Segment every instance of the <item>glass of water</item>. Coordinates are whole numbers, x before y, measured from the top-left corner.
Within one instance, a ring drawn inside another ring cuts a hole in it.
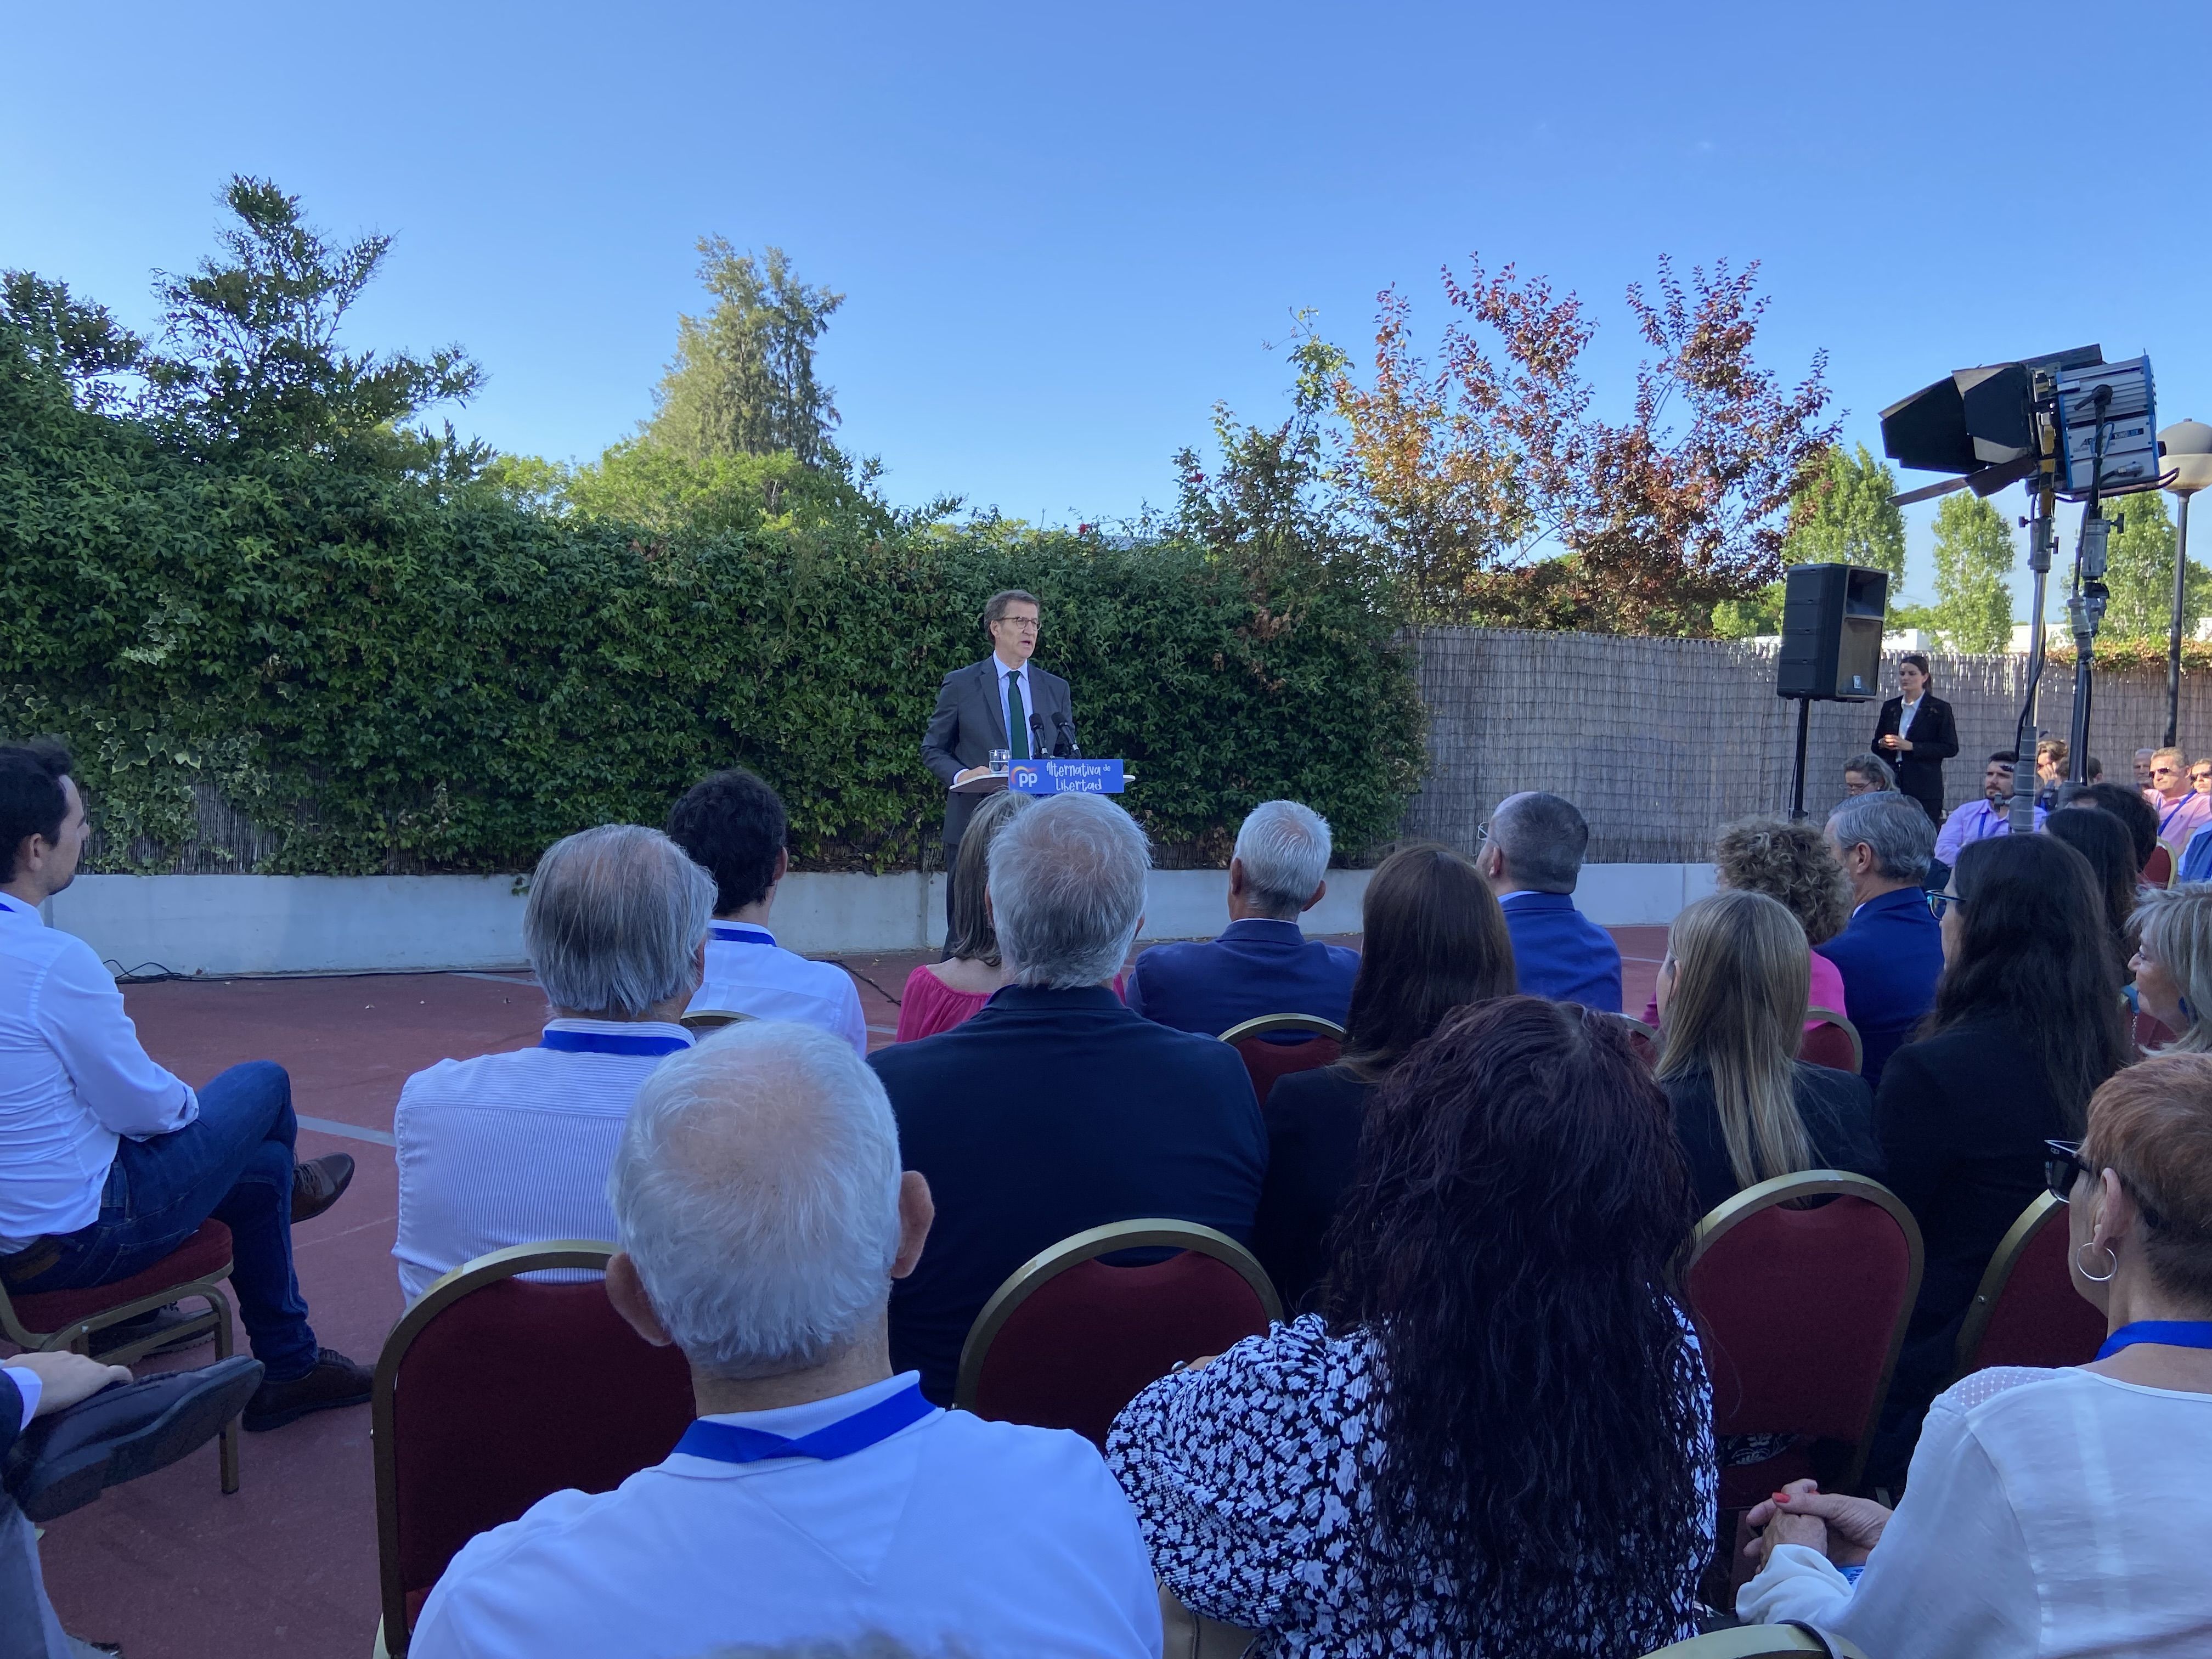
[[[995,748],[988,750],[988,761],[990,770],[994,774],[1001,775],[1009,775],[1011,768],[1011,750],[1005,748]]]

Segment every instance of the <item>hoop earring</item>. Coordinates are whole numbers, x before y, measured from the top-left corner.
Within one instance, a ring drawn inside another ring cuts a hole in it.
[[[2108,1282],[2117,1274],[2117,1254],[2108,1246],[2096,1247],[2094,1241],[2086,1241],[2075,1253],[2075,1267],[2083,1279],[2089,1282],[2101,1284]],[[2081,1252],[2090,1248],[2104,1248],[2111,1265],[2106,1273],[2101,1275],[2090,1273],[2081,1266],[2080,1259]]]

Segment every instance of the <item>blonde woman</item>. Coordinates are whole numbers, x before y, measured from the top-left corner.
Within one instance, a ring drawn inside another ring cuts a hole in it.
[[[1738,1191],[1773,1176],[1814,1168],[1840,1169],[1881,1178],[1881,1157],[1874,1127],[1872,1092],[1858,1076],[1796,1060],[1810,975],[1805,932],[1786,905],[1761,893],[1730,890],[1692,903],[1674,921],[1656,987],[1662,1034],[1656,1076],[1669,1098],[1702,1210],[1709,1211]]]
[[[2212,883],[2185,883],[2167,890],[2145,890],[2136,910],[2140,941],[2131,963],[2139,1007],[2178,1036],[2161,1052],[2212,1052],[2212,1027],[2203,1016],[2212,1005]]]

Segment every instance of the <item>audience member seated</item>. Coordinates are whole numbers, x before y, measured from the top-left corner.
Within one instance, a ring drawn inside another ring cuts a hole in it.
[[[1656,1074],[1668,1097],[1701,1210],[1708,1212],[1738,1191],[1767,1179],[1811,1169],[1838,1169],[1881,1178],[1872,1092],[1859,1076],[1796,1060],[1806,1000],[1808,954],[1803,931],[1787,907],[1762,893],[1730,891],[1686,906],[1673,924],[1657,982],[1662,1040]]]
[[[1036,798],[1009,790],[991,796],[977,808],[960,841],[950,899],[951,921],[945,961],[916,965],[903,986],[895,1041],[904,1043],[948,1030],[975,1014],[1000,988],[1011,981],[986,898],[990,843],[1008,818]]]
[[[238,1355],[198,1370],[170,1371],[136,1382],[128,1369],[68,1352],[21,1353],[8,1358],[0,1377],[0,1654],[9,1659],[80,1659],[114,1650],[64,1633],[46,1594],[33,1521],[49,1522],[95,1499],[109,1487],[165,1468],[213,1438],[251,1397],[264,1375],[259,1362]]]
[[[91,1288],[131,1278],[177,1250],[211,1217],[229,1227],[233,1241],[232,1292],[264,1380],[244,1410],[247,1430],[272,1430],[310,1412],[367,1403],[372,1382],[368,1370],[318,1343],[294,1272],[291,1226],[328,1210],[350,1182],[355,1161],[343,1153],[298,1163],[289,1079],[282,1067],[263,1060],[231,1066],[197,1091],[146,1055],[114,981],[91,947],[71,933],[42,925],[39,907],[73,881],[88,832],[85,806],[59,744],[0,747],[0,1279],[12,1296]]]
[[[1845,764],[1843,775],[1844,790],[1846,797],[1895,789],[1894,774],[1888,763],[1869,751],[1853,756]]]
[[[2134,781],[2136,792],[2148,801],[2156,792],[2152,776],[2153,763],[2157,751],[2154,748],[2144,747],[2136,750],[2134,756]]]
[[[2046,833],[2072,847],[2088,861],[2102,902],[2109,934],[2114,942],[2117,959],[2124,964],[2133,952],[2133,921],[2141,893],[2132,843],[2124,826],[2112,814],[2098,811],[2063,812],[2051,817],[2044,827]]]
[[[889,1091],[907,1164],[927,1179],[938,1206],[933,1245],[917,1271],[896,1288],[890,1310],[893,1358],[921,1371],[925,1394],[941,1403],[951,1401],[962,1347],[973,1321],[1004,1279],[1030,1258],[1070,1235],[1113,1221],[1157,1217],[1200,1223],[1249,1243],[1267,1158],[1266,1132],[1243,1061],[1231,1045],[1155,1024],[1127,1008],[1109,987],[1143,921],[1150,858],[1144,833],[1122,809],[1103,796],[1067,794],[1044,799],[1001,827],[990,854],[988,896],[1012,982],[962,1026],[922,1041],[881,1048],[869,1058]]]
[[[1716,885],[1722,890],[1761,893],[1783,903],[1792,914],[1812,945],[1820,945],[1843,931],[1852,908],[1851,889],[1824,834],[1808,823],[1751,817],[1725,827],[1714,846]],[[1836,965],[1808,948],[1808,1006],[1849,1017],[1848,990]],[[1659,1022],[1656,996],[1647,1002],[1642,1021],[1656,1028]]]
[[[1712,1548],[1717,1484],[1707,1376],[1689,1321],[1668,1295],[1673,1264],[1694,1218],[1694,1200],[1662,1096],[1620,1022],[1584,1008],[1516,995],[1458,1010],[1377,1087],[1342,1219],[1327,1316],[1310,1314],[1153,1383],[1123,1410],[1109,1437],[1108,1459],[1135,1505],[1161,1581],[1193,1611],[1265,1634],[1261,1653],[1638,1655],[1698,1633],[1697,1582]]]
[[[1352,991],[1345,1053],[1335,1064],[1278,1079],[1262,1109],[1269,1139],[1267,1172],[1254,1231],[1254,1249],[1289,1309],[1310,1305],[1327,1266],[1326,1240],[1352,1169],[1371,1091],[1456,1007],[1515,993],[1512,948],[1498,903],[1470,861],[1440,846],[1413,846],[1395,852],[1376,871],[1363,899],[1363,946]]]
[[[2047,811],[2056,807],[2057,790],[2065,784],[2069,776],[2069,747],[2065,738],[2046,738],[2039,741],[2035,750],[2038,787],[2035,799],[2037,805]]]
[[[1541,792],[1522,792],[1501,801],[1489,820],[1476,864],[1501,904],[1510,935],[1520,992],[1614,1013],[1621,1012],[1621,972],[1619,949],[1607,932],[1586,920],[1571,901],[1590,835],[1583,814],[1562,796]]]
[[[1763,1568],[1739,1593],[1738,1612],[1751,1621],[1806,1620],[1888,1659],[2013,1659],[2017,1656],[2212,1653],[2212,1596],[2206,1594],[2205,1564],[2212,1545],[2212,1057],[2194,1054],[2148,1060],[2105,1083],[2090,1103],[2086,1145],[2050,1148],[2053,1188],[2066,1196],[2075,1288],[2106,1317],[2110,1335],[2094,1363],[2068,1369],[1991,1368],[1963,1379],[1935,1401],[1895,1512],[1867,1500],[1820,1493],[1808,1480],[1752,1510]]]
[[[2158,838],[2178,860],[2195,834],[2212,823],[2212,797],[2198,793],[2191,784],[2187,760],[2181,749],[2168,747],[2155,750],[2151,767],[2152,791],[2146,799],[2158,816]]]
[[[696,784],[672,810],[667,833],[678,847],[713,877],[716,891],[703,975],[690,1006],[694,1009],[730,1011],[764,1020],[785,1020],[815,1025],[842,1038],[865,1056],[868,1038],[858,990],[852,975],[834,963],[817,962],[780,946],[767,924],[788,865],[787,817],[781,801],[766,783],[747,770],[732,768]]]
[[[2040,1188],[2044,1140],[2079,1134],[2091,1093],[2134,1056],[2120,996],[2119,970],[2094,875],[2086,860],[2064,842],[2045,836],[1997,838],[1964,849],[1941,928],[1946,963],[1924,1034],[1894,1054],[1881,1080],[1875,1110],[1890,1187],[1914,1213],[1926,1249],[1921,1288],[1892,1384],[1871,1480],[1891,1484],[1900,1475],[1923,1411],[1950,1373],[1959,1328],[1996,1244]]]
[[[1947,867],[1954,866],[1961,847],[2010,832],[2009,815],[2016,775],[2017,756],[2014,750],[1993,751],[1986,762],[1983,783],[1983,798],[1949,812],[1937,836],[1934,853],[1935,860]],[[2048,813],[2039,804],[2033,808],[2036,829],[2042,828]]]
[[[526,948],[551,1011],[537,1046],[437,1064],[408,1079],[394,1120],[398,1185],[396,1257],[402,1290],[411,1303],[442,1274],[483,1253],[519,1243],[613,1236],[605,1183],[623,1121],[639,1086],[666,1055],[692,1046],[679,1019],[696,988],[715,882],[667,836],[641,825],[605,825],[557,841],[538,860],[523,916]]]
[[[1844,932],[1813,948],[1834,965],[1843,978],[1850,1018],[1862,1039],[1862,1077],[1878,1088],[1884,1066],[1930,1007],[1942,965],[1941,931],[1929,909],[1923,888],[1936,829],[1918,804],[1899,794],[1875,794],[1844,800],[1830,815],[1825,833],[1850,886],[1854,908]]]
[[[2158,844],[2158,815],[2139,793],[2122,784],[2095,782],[2079,786],[2069,785],[2060,790],[2060,808],[2074,810],[2094,809],[2105,811],[2116,817],[2128,831],[2138,860],[2138,871],[2148,865]]]
[[[1130,1007],[1157,1023],[1215,1037],[1243,1021],[1275,1013],[1304,1013],[1344,1025],[1359,957],[1356,951],[1304,939],[1297,918],[1323,898],[1331,841],[1328,823],[1308,807],[1286,799],[1261,802],[1243,822],[1229,868],[1227,904],[1231,924],[1214,941],[1156,945],[1138,957],[1129,973],[1126,994]]]
[[[2131,962],[2139,1008],[2176,1035],[2163,1052],[2212,1052],[2212,1024],[2198,1011],[2212,1008],[2212,884],[2188,883],[2172,889],[2144,894],[2139,909],[2139,939]]]
[[[562,1491],[465,1546],[431,1593],[412,1639],[416,1659],[567,1659],[826,1650],[866,1638],[917,1654],[1158,1656],[1163,1638],[1157,1591],[1133,1515],[1094,1449],[1077,1435],[995,1422],[929,1406],[911,1372],[894,1376],[885,1330],[888,1288],[913,1272],[931,1226],[931,1191],[918,1173],[902,1173],[898,1136],[881,1085],[845,1044],[815,1028],[762,1022],[732,1026],[660,1067],[637,1093],[610,1180],[620,1250],[605,1273],[608,1298],[647,1341],[678,1347],[690,1364],[698,1417],[666,1459],[600,1495]]]

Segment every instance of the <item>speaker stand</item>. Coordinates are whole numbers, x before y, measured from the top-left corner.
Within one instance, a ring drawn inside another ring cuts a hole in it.
[[[1810,698],[1800,696],[1795,699],[1799,706],[1796,731],[1790,817],[1792,822],[1802,821],[1807,816],[1804,805],[1805,787],[1809,721]]]

